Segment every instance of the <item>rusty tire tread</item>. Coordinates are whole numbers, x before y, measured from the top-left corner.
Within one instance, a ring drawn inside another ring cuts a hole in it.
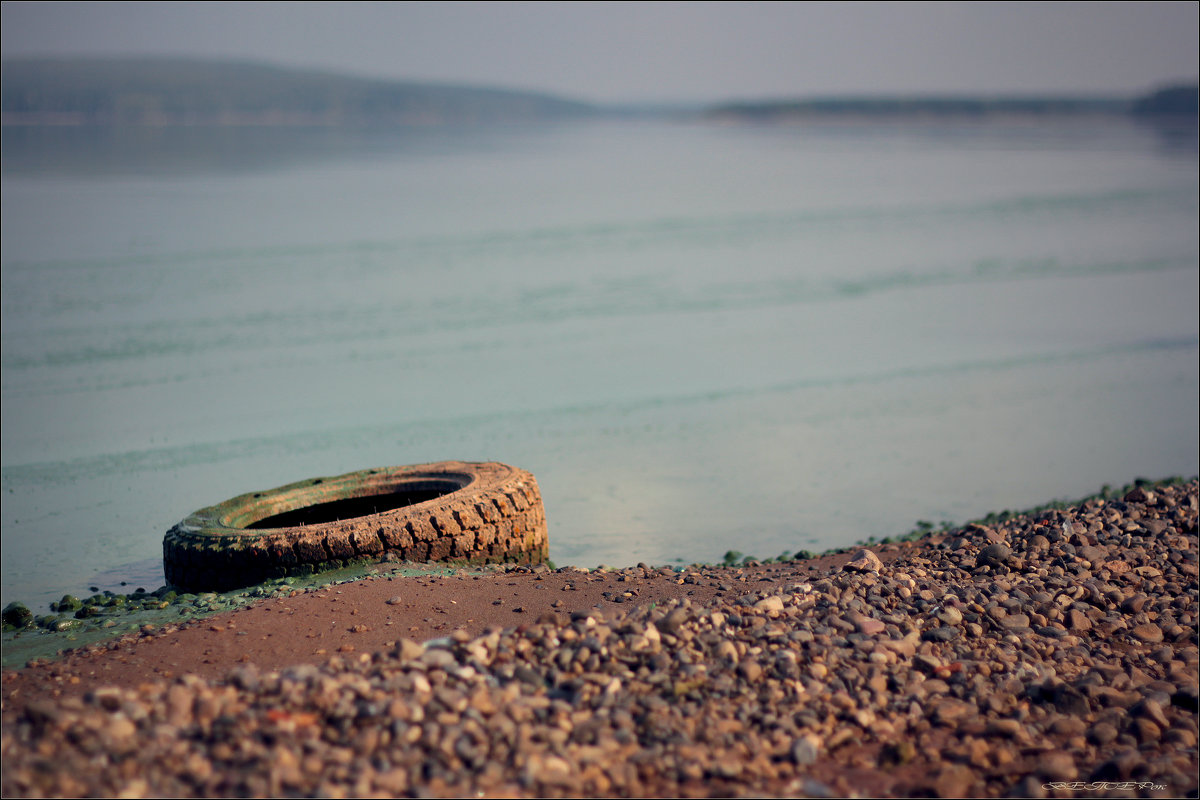
[[[392,553],[407,561],[452,561],[478,564],[508,562],[532,563],[545,560],[548,554],[544,509],[536,481],[530,473],[499,463],[440,462],[412,466],[363,471],[335,477],[306,480],[264,492],[246,494],[196,512],[168,531],[164,538],[164,567],[168,583],[185,590],[227,590],[286,575],[306,574]],[[305,506],[376,494],[410,483],[437,481],[463,483],[453,491],[409,506],[343,520],[291,527],[255,529],[239,527],[230,519],[262,519]],[[319,495],[316,502],[294,502],[307,494]],[[328,487],[345,487],[340,494]]]

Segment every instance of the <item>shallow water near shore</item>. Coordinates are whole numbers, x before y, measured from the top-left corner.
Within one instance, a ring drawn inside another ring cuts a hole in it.
[[[918,520],[959,521],[1146,478],[1198,472],[1198,171],[1194,148],[1170,148],[1155,130],[1118,122],[1041,125],[731,127],[611,120],[538,128],[275,142],[221,149],[202,138],[144,159],[94,144],[5,139],[2,211],[3,602],[49,603],[66,591],[159,585],[162,533],[190,512],[244,492],[371,467],[451,459],[507,461],[536,474],[545,500],[554,562],[583,565],[717,561],[729,549],[766,556],[903,533]]]

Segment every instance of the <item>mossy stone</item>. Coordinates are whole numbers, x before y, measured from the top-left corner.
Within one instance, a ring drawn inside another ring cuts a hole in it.
[[[75,611],[82,607],[83,603],[79,598],[73,595],[67,594],[56,604],[52,604],[52,609],[59,612],[68,612]]]
[[[14,601],[4,608],[2,614],[2,620],[5,628],[20,629],[27,627],[33,620],[32,612],[22,603],[18,601]]]

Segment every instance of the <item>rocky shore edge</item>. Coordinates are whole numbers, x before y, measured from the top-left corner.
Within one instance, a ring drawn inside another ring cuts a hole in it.
[[[1070,509],[1052,509],[823,559],[762,566],[615,570],[521,570],[458,585],[460,601],[500,587],[541,602],[504,610],[509,617],[474,616],[421,643],[435,626],[414,624],[378,647],[337,648],[319,661],[296,659],[237,659],[169,677],[161,669],[115,685],[96,678],[100,665],[172,642],[131,640],[93,653],[71,668],[38,667],[4,674],[1,790],[5,796],[954,796],[1197,796],[1198,615],[1197,480],[1183,484],[1135,488],[1119,500],[1092,499]],[[298,622],[275,612],[285,636]]]

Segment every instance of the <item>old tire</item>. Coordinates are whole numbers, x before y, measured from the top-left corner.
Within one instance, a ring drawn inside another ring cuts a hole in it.
[[[544,510],[536,480],[529,472],[499,463],[440,462],[431,464],[366,470],[335,477],[309,479],[267,491],[245,494],[193,513],[166,533],[164,540],[164,566],[168,584],[187,591],[226,590],[292,574],[307,574],[358,560],[377,559],[388,553],[416,562],[504,563],[539,563],[548,557],[548,542]]]

